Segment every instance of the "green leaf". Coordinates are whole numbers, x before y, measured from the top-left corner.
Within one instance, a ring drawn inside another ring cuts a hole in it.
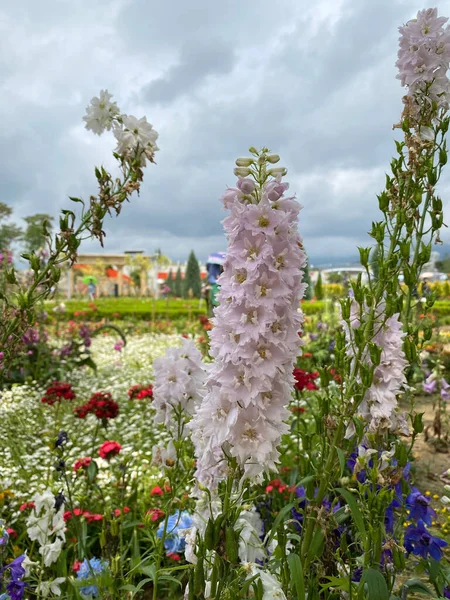
[[[309,557],[314,558],[321,555],[323,550],[324,538],[323,529],[316,529],[312,540],[310,545],[309,552]]]
[[[434,598],[435,596],[433,592],[422,582],[416,579],[409,579],[404,583],[404,587],[408,588],[408,593],[411,592],[413,593],[424,594]]]
[[[268,539],[266,543],[267,545],[268,546],[272,540],[279,526],[286,515],[290,512],[294,505],[295,504],[291,503],[282,508],[282,509],[277,516],[272,526],[271,532]]]
[[[290,553],[287,558],[292,580],[292,589],[296,592],[296,596],[297,600],[305,600],[306,596],[305,595],[304,579],[302,565],[300,558],[297,554]]]
[[[95,480],[98,473],[98,466],[95,460],[92,460],[88,466],[87,470],[87,474],[88,480],[91,483]]]
[[[386,582],[384,578],[380,572],[374,569],[365,569],[363,573],[361,582],[367,585],[368,596],[369,600],[389,600],[389,593],[388,588]]]
[[[360,533],[362,539],[365,541],[367,536],[365,527],[363,517],[357,504],[357,502],[353,494],[347,490],[343,488],[337,488],[337,491],[343,496],[347,503],[350,508],[354,522]]]
[[[337,453],[338,455],[340,466],[340,478],[342,478],[344,471],[346,463],[344,452],[340,448],[336,448]]]

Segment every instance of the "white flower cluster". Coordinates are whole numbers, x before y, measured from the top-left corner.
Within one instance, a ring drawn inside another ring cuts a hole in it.
[[[35,541],[39,544],[39,552],[42,556],[44,565],[48,567],[58,559],[65,541],[64,503],[61,503],[55,511],[55,497],[50,489],[46,489],[42,494],[36,493],[32,499],[35,506],[27,520],[27,532],[30,540]]]
[[[388,429],[408,435],[408,428],[404,417],[396,411],[397,407],[397,396],[404,391],[407,383],[405,371],[408,364],[403,349],[403,340],[405,336],[398,313],[385,320],[385,306],[382,302],[376,311],[374,327],[375,334],[372,340],[381,350],[380,364],[374,369],[373,382],[367,390],[358,412],[368,422],[368,430],[374,432],[383,429]],[[365,319],[368,311],[363,311],[362,317],[359,304],[353,300],[351,309],[350,328],[344,323],[348,343],[347,351],[349,355],[354,356],[355,352],[353,347],[350,343],[352,336],[349,330],[358,328]],[[363,362],[369,365],[371,361],[367,349],[362,358]],[[347,436],[353,433],[353,427],[349,428]]]
[[[183,436],[185,424],[194,413],[202,398],[204,382],[206,376],[205,367],[202,362],[202,355],[192,341],[184,339],[181,348],[169,348],[164,356],[156,359],[153,364],[154,376],[155,377],[153,391],[154,396],[153,405],[156,411],[155,418],[155,423],[165,425],[175,437],[179,438]]]
[[[221,201],[232,213],[223,221],[228,241],[227,255],[220,281],[219,305],[215,310],[211,335],[211,353],[215,360],[207,380],[208,392],[190,425],[196,450],[197,464],[196,477],[200,483],[214,489],[218,481],[225,476],[226,466],[224,454],[235,459],[244,472],[244,477],[256,477],[266,470],[274,469],[279,456],[277,447],[283,434],[289,430],[285,422],[288,416],[287,406],[293,389],[293,365],[300,348],[299,334],[303,318],[298,306],[306,288],[302,281],[302,268],[306,262],[297,228],[300,206],[294,197],[283,197],[288,185],[277,178],[258,186],[249,177],[238,180],[237,187],[227,190]]]
[[[120,110],[116,103],[111,101],[112,95],[106,90],[101,90],[99,97],[93,97],[90,104],[86,110],[86,114],[83,118],[86,129],[91,130],[100,136],[105,130],[112,130],[117,140],[116,152],[121,156],[128,159],[139,158],[141,166],[146,165],[146,158],[152,161],[155,153],[159,148],[156,143],[158,134],[147,120],[145,116],[139,119],[131,115],[120,114]]]
[[[434,101],[443,108],[448,108],[450,97],[450,84],[447,74],[450,61],[450,27],[443,25],[449,20],[444,17],[438,17],[437,8],[418,11],[416,19],[412,19],[399,29],[401,35],[397,64],[399,71],[397,78],[401,80],[402,85],[408,87],[408,95],[421,98],[426,90],[429,99]]]

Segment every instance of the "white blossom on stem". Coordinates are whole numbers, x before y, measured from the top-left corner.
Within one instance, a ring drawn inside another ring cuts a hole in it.
[[[382,302],[375,311],[374,326],[375,335],[372,340],[381,350],[380,364],[375,367],[372,384],[367,390],[363,400],[359,407],[358,412],[368,423],[368,431],[378,431],[382,429],[396,430],[405,433],[405,429],[401,414],[397,414],[397,398],[406,388],[407,380],[404,372],[408,365],[403,348],[403,339],[406,335],[402,328],[402,324],[397,313],[385,319],[385,306]],[[357,315],[361,315],[358,303],[353,300],[351,309],[350,328],[344,323],[348,343],[347,352],[350,356],[355,356],[355,347],[351,330],[360,327],[361,323]],[[361,359],[366,365],[372,365],[369,353],[366,349]],[[369,311],[362,311],[363,316],[360,320],[363,322]],[[352,427],[347,433],[347,438],[354,432]]]
[[[194,413],[196,408],[201,402],[205,377],[205,369],[200,351],[196,348],[193,342],[184,339],[181,348],[169,348],[164,356],[156,359],[153,364],[155,379],[153,389],[153,406],[156,410],[155,419],[156,424],[164,424],[176,438],[182,437],[184,433],[184,425]]]
[[[399,70],[397,78],[401,80],[401,84],[408,87],[408,95],[420,99],[426,94],[430,100],[435,101],[439,107],[448,108],[450,97],[450,82],[447,76],[447,72],[450,61],[450,26],[444,26],[448,19],[444,17],[438,17],[437,8],[431,8],[419,11],[416,18],[409,21],[403,26],[399,28],[400,33],[398,57],[396,65]]]
[[[65,540],[64,505],[62,502],[55,510],[55,497],[50,489],[46,489],[42,494],[36,493],[32,500],[34,504],[34,508],[27,520],[27,532],[31,541],[36,541],[39,545],[39,552],[43,557],[44,566],[49,566],[57,560],[62,550]]]
[[[111,102],[112,95],[106,90],[101,90],[99,96],[100,97],[93,97],[90,104],[86,110],[86,114],[83,118],[86,129],[93,131],[95,134],[100,135],[106,130],[110,130],[112,126],[113,120],[120,112],[119,108],[115,102]]]

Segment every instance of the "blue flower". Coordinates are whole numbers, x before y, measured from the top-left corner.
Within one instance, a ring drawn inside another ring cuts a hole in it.
[[[428,532],[423,521],[419,520],[416,528],[411,524],[405,531],[404,545],[407,552],[425,558],[429,555],[434,559],[438,561],[442,558],[442,548],[448,545],[444,540],[433,536]]]
[[[416,488],[412,488],[410,493],[406,499],[406,506],[410,509],[409,518],[416,521],[421,520],[428,525],[431,525],[433,519],[436,515],[435,510],[430,506],[430,500],[426,497]]]
[[[164,546],[168,554],[184,551],[185,545],[185,541],[184,537],[179,535],[179,530],[189,529],[192,525],[192,518],[187,511],[177,511],[177,512],[169,516],[167,520],[166,533],[164,542]],[[159,526],[157,532],[157,536],[162,539],[165,524],[164,520]]]
[[[0,600],[10,600],[10,596],[8,594],[4,593],[0,595]]]
[[[91,558],[89,561],[85,558],[77,573],[77,580],[85,580],[92,579],[98,575],[102,574],[108,566],[108,563],[102,559],[96,558]],[[98,594],[98,587],[95,585],[89,585],[80,588],[80,593],[85,596],[96,597]]]

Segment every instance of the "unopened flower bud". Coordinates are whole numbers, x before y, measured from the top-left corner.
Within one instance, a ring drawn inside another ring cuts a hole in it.
[[[254,159],[249,157],[239,157],[241,158],[237,158],[235,162],[238,167],[248,167],[254,163]]]
[[[450,492],[450,485],[446,485],[445,484],[444,489],[446,492]]]
[[[274,164],[280,161],[280,156],[276,154],[272,154],[274,155],[270,155],[266,156],[266,159],[268,163]]]
[[[239,177],[247,177],[250,173],[250,169],[243,167],[236,167],[234,170],[234,174]]]
[[[253,154],[257,154],[257,150],[256,148],[252,146],[252,147],[249,148],[249,152]]]
[[[287,169],[283,167],[276,167],[268,170],[268,174],[274,176],[274,177],[281,176],[285,176],[287,173]]]
[[[251,179],[245,178],[238,180],[237,187],[245,194],[250,194],[254,191],[255,187],[255,184]]]
[[[447,496],[442,496],[440,500],[442,504],[446,505],[450,504],[450,498]]]

